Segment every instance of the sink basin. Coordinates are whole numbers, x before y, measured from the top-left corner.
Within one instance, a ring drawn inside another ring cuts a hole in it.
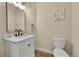
[[[24,35],[16,37],[5,37],[6,42],[7,41],[16,42],[21,42],[28,39],[29,38],[31,38],[35,36],[34,34],[24,34]]]

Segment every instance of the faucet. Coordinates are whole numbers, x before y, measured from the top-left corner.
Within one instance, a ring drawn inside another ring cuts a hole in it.
[[[20,32],[24,32],[20,29],[18,30],[19,29],[15,29],[15,32],[19,33],[14,35],[17,36],[24,35]]]
[[[18,29],[15,29],[15,36],[19,36],[16,34],[18,33]]]
[[[22,32],[24,32],[20,29],[18,31],[18,36],[22,35],[21,31]]]

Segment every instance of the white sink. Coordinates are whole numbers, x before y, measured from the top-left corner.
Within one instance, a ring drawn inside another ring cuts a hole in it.
[[[19,42],[29,39],[27,38],[31,38],[35,36],[34,34],[24,34],[24,35],[16,37],[5,37],[5,40],[13,42]]]

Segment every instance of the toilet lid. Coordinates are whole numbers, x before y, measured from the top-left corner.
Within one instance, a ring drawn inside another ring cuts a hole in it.
[[[64,50],[56,48],[55,50],[54,48],[54,56],[57,57],[69,57],[69,56]]]

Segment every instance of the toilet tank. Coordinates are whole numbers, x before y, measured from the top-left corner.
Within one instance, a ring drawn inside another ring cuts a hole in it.
[[[65,38],[61,37],[53,37],[53,43],[56,49],[57,48],[63,49],[65,45]]]

